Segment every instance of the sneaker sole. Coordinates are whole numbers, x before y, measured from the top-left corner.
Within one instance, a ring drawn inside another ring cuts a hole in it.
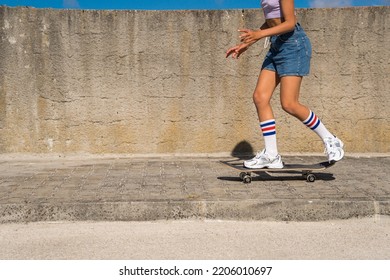
[[[333,158],[330,160],[329,161],[329,162],[333,161],[337,161],[336,162],[341,160],[344,156],[345,153],[343,149],[341,149],[340,156],[338,157]]]
[[[250,169],[281,169],[285,166],[283,164],[281,165],[267,165],[255,166],[257,165],[250,166],[246,166],[248,165],[244,164],[244,167]]]

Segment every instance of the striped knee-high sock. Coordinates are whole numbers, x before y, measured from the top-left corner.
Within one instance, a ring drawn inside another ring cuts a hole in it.
[[[310,111],[309,117],[304,121],[303,122],[305,125],[315,132],[316,132],[319,137],[324,140],[326,138],[330,137],[334,137],[327,129],[314,112]]]
[[[270,156],[275,157],[278,155],[277,145],[276,132],[276,124],[274,119],[272,119],[260,123],[260,127],[264,138],[265,146],[266,153]]]

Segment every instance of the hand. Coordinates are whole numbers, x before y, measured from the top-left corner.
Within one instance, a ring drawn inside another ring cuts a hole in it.
[[[226,58],[230,56],[231,54],[233,59],[238,59],[241,54],[247,50],[250,45],[251,44],[244,43],[242,43],[238,45],[227,50],[226,54]]]
[[[237,30],[242,33],[241,34],[239,37],[243,43],[253,43],[264,37],[265,36],[262,36],[261,30],[257,30],[243,29],[239,29],[241,30]]]

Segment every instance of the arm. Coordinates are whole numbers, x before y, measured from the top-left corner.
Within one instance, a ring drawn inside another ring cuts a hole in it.
[[[226,54],[226,58],[232,55],[232,58],[236,58],[238,59],[241,54],[247,50],[250,46],[256,42],[258,41],[256,39],[255,41],[246,43],[244,42],[243,42],[240,44],[227,50]],[[263,30],[269,28],[267,22],[264,22],[262,26],[261,25],[260,30]]]
[[[276,26],[264,29],[256,30],[242,29],[238,31],[241,32],[240,38],[243,43],[253,43],[265,37],[282,34],[291,31],[295,28],[296,20],[294,9],[294,0],[281,0],[281,8],[284,21],[280,24]]]

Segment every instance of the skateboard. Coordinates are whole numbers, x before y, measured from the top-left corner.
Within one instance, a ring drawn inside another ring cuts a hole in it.
[[[328,162],[328,161],[312,164],[284,164],[284,167],[279,169],[271,168],[253,169],[247,168],[243,166],[243,162],[239,162],[235,160],[231,161],[222,161],[220,162],[226,165],[237,170],[241,171],[239,176],[243,182],[247,184],[252,182],[252,173],[256,173],[256,174],[260,173],[277,172],[283,173],[294,172],[301,172],[302,175],[307,182],[315,182],[316,176],[311,172],[315,171],[319,171],[324,170],[334,165],[337,162],[335,161]]]

